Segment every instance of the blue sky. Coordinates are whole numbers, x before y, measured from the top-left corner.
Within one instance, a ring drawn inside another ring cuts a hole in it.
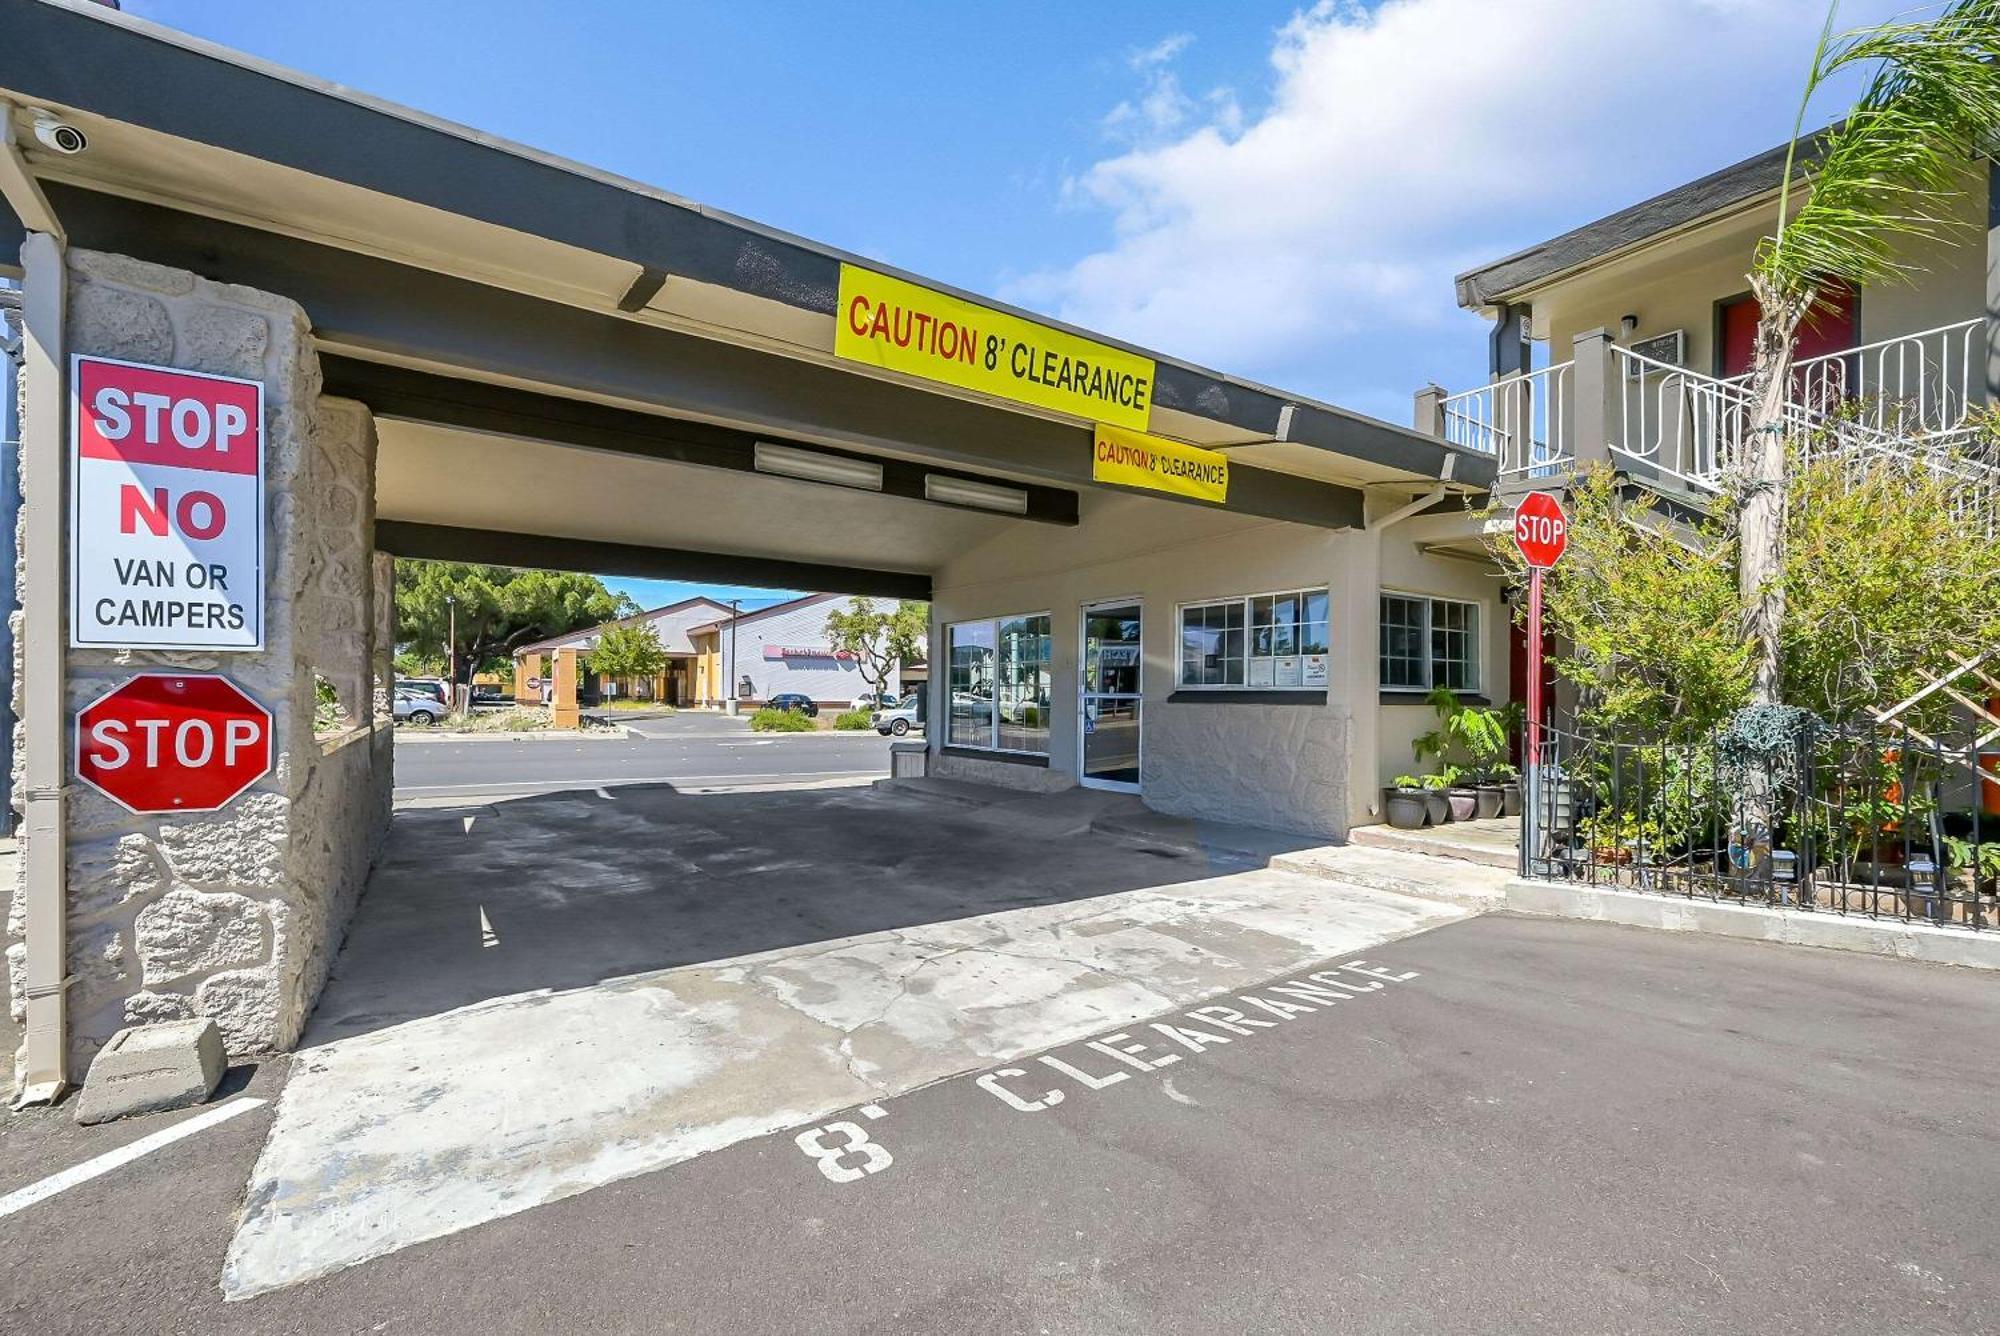
[[[1815,0],[1338,0],[1307,7],[1254,0],[1086,4],[736,3],[345,0],[337,5],[241,0],[126,0],[129,11],[377,95],[669,189],[692,199],[1228,371],[1401,422],[1424,381],[1462,387],[1484,379],[1484,325],[1452,305],[1452,275],[1781,142],[1824,8]],[[684,597],[688,585],[615,581],[649,606]],[[1847,0],[1842,15],[1857,23],[1902,8],[1891,0]],[[767,601],[771,591],[719,591]]]

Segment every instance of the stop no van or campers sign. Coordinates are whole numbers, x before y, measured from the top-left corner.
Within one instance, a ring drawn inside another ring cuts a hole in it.
[[[195,650],[258,650],[264,646],[264,392],[259,382],[80,355],[71,358],[71,646],[82,648],[162,647]]]

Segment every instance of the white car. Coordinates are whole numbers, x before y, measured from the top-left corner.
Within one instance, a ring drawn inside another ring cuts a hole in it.
[[[917,715],[917,697],[913,694],[907,702],[885,709],[878,709],[872,713],[871,722],[876,731],[883,735],[903,736],[913,729],[921,730],[923,726]]]
[[[853,701],[850,710],[893,710],[899,703],[899,698],[895,693],[870,691],[864,693]]]
[[[435,725],[446,715],[443,703],[424,692],[400,690],[395,693],[392,704],[394,720],[424,726]]]

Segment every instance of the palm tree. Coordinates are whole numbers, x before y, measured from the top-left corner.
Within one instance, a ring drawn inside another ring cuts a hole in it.
[[[1786,412],[1797,329],[1821,293],[1838,284],[1853,289],[1909,275],[1909,267],[1896,258],[1900,242],[1940,236],[1962,225],[1951,217],[1952,200],[1967,187],[1971,166],[2000,143],[2000,0],[1955,0],[1932,18],[1896,20],[1837,34],[1838,0],[1832,1],[1818,42],[1788,149],[1774,232],[1759,245],[1750,282],[1761,311],[1755,342],[1750,435],[1745,447],[1739,509],[1739,588],[1746,634],[1756,648],[1752,702],[1777,703],[1780,690],[1779,632],[1783,616],[1784,476],[1792,421]],[[1807,105],[1828,81],[1854,68],[1873,69],[1871,82],[1843,121],[1816,137],[1796,188],[1807,193],[1794,216],[1791,208]]]

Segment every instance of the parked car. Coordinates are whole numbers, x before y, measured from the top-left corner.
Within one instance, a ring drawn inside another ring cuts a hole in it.
[[[899,704],[899,696],[893,692],[880,692],[870,691],[864,693],[852,702],[850,709],[857,710],[892,710]]]
[[[924,725],[918,717],[918,699],[914,694],[906,702],[887,709],[874,711],[870,722],[879,734],[901,736],[914,729],[921,731]]]
[[[434,697],[423,691],[398,688],[394,696],[392,705],[394,720],[425,726],[434,725],[444,718],[446,713],[442,700]]]
[[[515,702],[510,692],[504,691],[496,686],[474,686],[471,692],[470,706],[475,710],[494,710],[514,708]]]
[[[447,704],[450,698],[446,684],[442,678],[428,677],[398,678],[394,686],[397,693],[411,692],[427,695],[440,704]]]
[[[810,698],[800,693],[779,693],[771,698],[766,704],[767,708],[799,712],[810,718],[816,718],[819,712],[817,704]]]

